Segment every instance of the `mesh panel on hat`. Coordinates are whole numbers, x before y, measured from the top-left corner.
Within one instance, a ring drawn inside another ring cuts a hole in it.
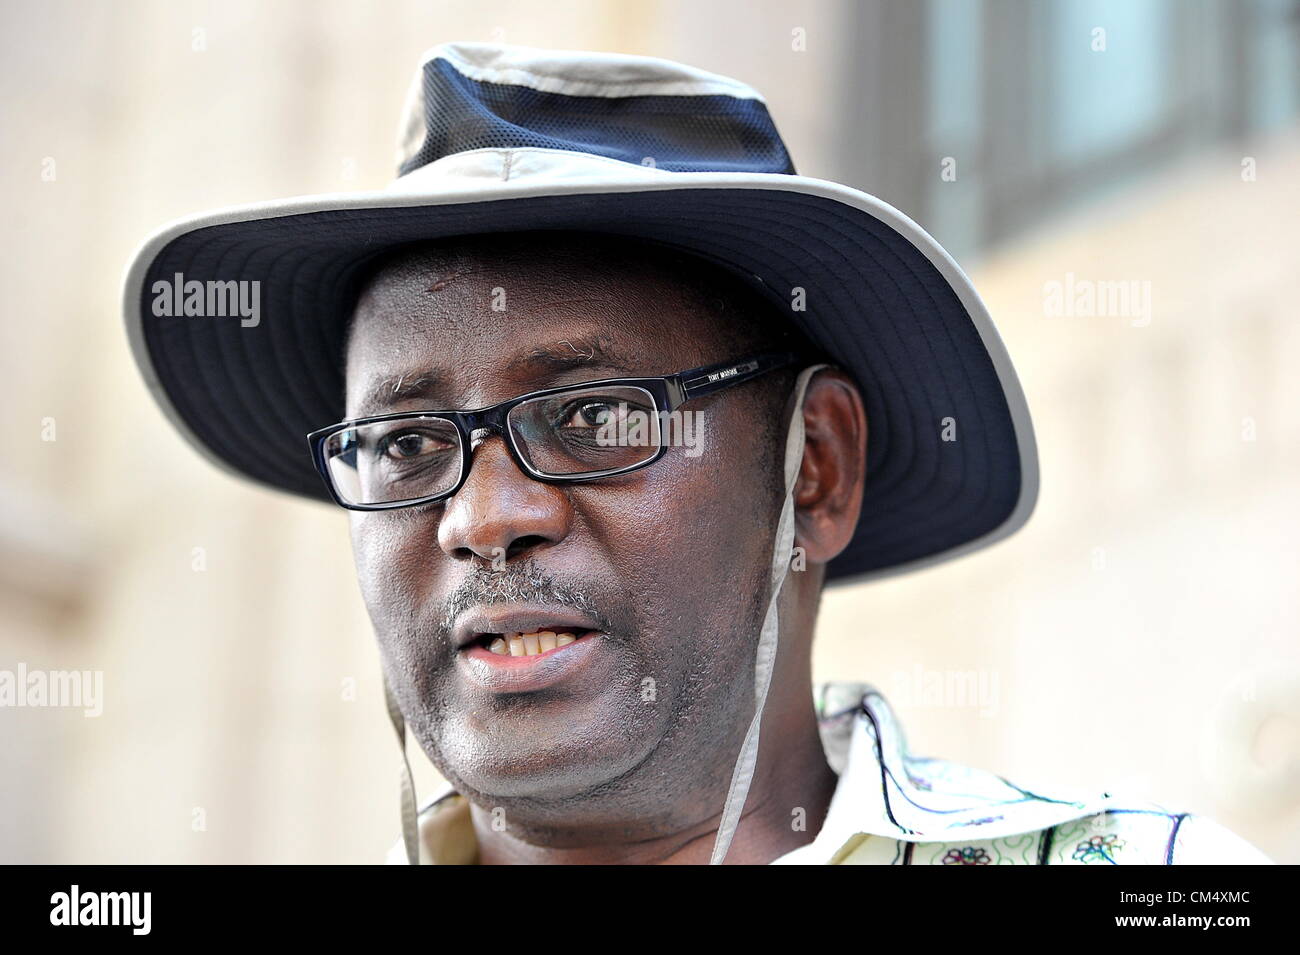
[[[444,156],[472,149],[538,147],[584,152],[639,164],[651,159],[656,167],[673,171],[734,171],[793,174],[794,166],[762,102],[725,95],[598,97],[573,96],[539,91],[529,87],[481,82],[462,75],[446,60],[434,59],[423,68],[424,143],[399,168],[402,175]]]

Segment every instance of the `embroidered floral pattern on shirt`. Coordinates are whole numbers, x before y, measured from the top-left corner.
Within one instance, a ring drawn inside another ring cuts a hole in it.
[[[989,865],[991,860],[986,850],[982,848],[972,847],[964,847],[959,849],[950,849],[945,855],[942,861],[942,865]]]
[[[1102,863],[1116,864],[1114,855],[1125,846],[1125,842],[1114,835],[1098,835],[1078,844],[1073,854],[1073,859],[1085,864]]]

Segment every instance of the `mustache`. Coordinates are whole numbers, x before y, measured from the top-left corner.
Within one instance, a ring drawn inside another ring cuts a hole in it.
[[[456,618],[468,608],[482,604],[517,602],[556,604],[575,610],[590,617],[607,634],[614,632],[613,624],[590,591],[579,586],[563,583],[531,559],[497,570],[477,567],[446,596],[441,605],[438,626],[441,636],[448,637],[453,629]]]

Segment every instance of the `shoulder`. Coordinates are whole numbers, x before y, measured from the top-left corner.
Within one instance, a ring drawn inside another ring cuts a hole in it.
[[[1030,832],[1017,833],[994,838],[953,841],[908,841],[864,835],[856,843],[846,846],[838,862],[845,864],[946,865],[1269,865],[1273,862],[1249,842],[1207,817],[1186,813],[1172,813],[1153,808],[1113,808]]]
[[[1248,842],[1207,817],[1189,813],[1169,812],[1152,806],[1117,807],[1053,827],[1042,834],[1047,847],[1043,864],[1160,865],[1207,864],[1269,864],[1270,860]]]
[[[1035,781],[1031,785],[946,759],[917,756],[910,752],[898,717],[878,690],[864,685],[846,685],[818,694],[818,711],[828,758],[841,775],[821,846],[834,864],[1012,864],[1071,865],[1270,864],[1270,860],[1250,843],[1208,818],[1148,801],[1097,790],[1081,791]]]
[[[1255,865],[1273,865],[1273,861],[1250,842],[1208,817],[1187,813],[1179,829],[1170,864]]]

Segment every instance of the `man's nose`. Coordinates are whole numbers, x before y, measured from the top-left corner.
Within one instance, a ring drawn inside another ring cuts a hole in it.
[[[560,542],[571,529],[572,513],[568,498],[561,487],[536,481],[525,475],[511,457],[502,437],[494,434],[479,443],[472,452],[473,463],[465,483],[445,504],[438,530],[438,542],[444,552],[455,559],[472,559],[475,555],[489,562],[515,559],[533,549]]]

